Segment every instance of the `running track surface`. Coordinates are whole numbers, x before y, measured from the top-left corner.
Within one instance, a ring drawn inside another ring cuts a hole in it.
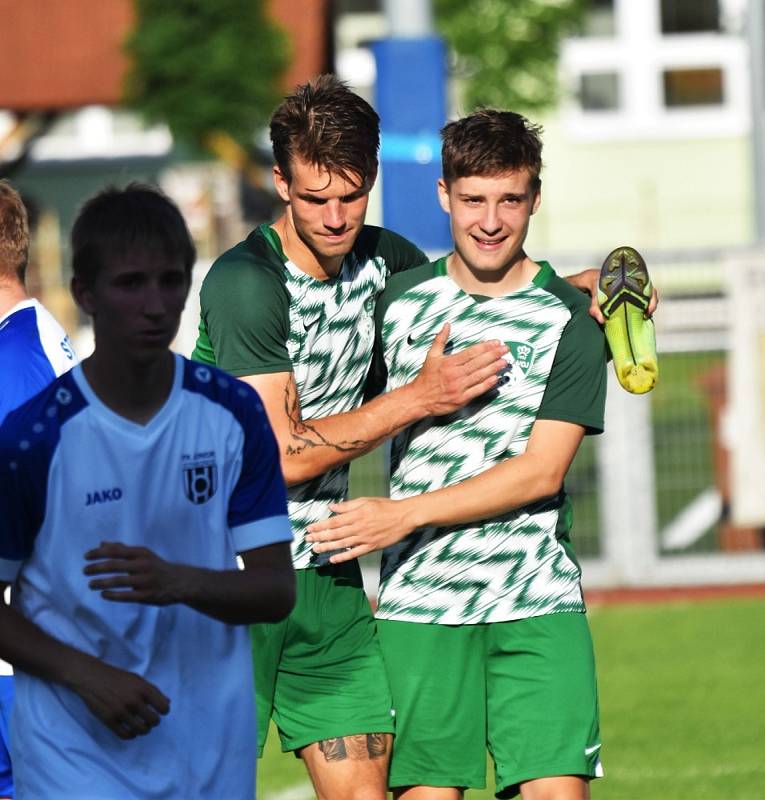
[[[617,604],[644,603],[654,602],[659,603],[676,601],[680,602],[712,600],[728,598],[765,598],[765,583],[755,584],[709,585],[670,587],[622,588],[584,591],[587,606]]]

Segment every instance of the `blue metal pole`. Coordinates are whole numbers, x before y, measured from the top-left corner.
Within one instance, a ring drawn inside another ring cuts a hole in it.
[[[433,253],[441,253],[452,247],[447,215],[441,210],[437,200],[436,184],[441,173],[439,132],[446,119],[446,61],[445,48],[441,38],[431,35],[383,40],[372,45],[377,67],[376,106],[382,121],[381,151],[383,206],[383,218],[385,226],[411,239],[422,248]]]

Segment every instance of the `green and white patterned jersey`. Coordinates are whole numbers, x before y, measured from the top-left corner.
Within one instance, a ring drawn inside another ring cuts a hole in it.
[[[294,372],[303,419],[321,418],[355,409],[363,401],[364,385],[372,359],[375,304],[390,275],[426,262],[424,254],[402,237],[380,228],[365,226],[336,278],[324,281],[311,277],[285,258],[277,233],[267,225],[261,225],[243,241],[217,259],[204,280],[200,295],[201,317],[199,336],[192,358],[218,366],[237,377],[269,373]],[[288,489],[289,514],[294,533],[293,560],[296,569],[316,566],[316,557],[304,538],[306,525],[329,516],[328,504],[346,499],[348,486],[348,465],[344,465]]]
[[[457,351],[475,343],[495,338],[508,343],[507,366],[497,387],[459,412],[443,417],[424,419],[394,439],[391,457],[391,498],[409,497],[458,483],[524,451],[536,419],[564,420],[584,426],[589,433],[602,431],[606,380],[606,350],[602,331],[588,313],[589,299],[558,277],[544,261],[531,284],[509,295],[495,298],[475,297],[464,292],[446,273],[445,259],[392,278],[378,305],[375,375],[379,387],[385,380],[389,390],[407,383],[418,373],[433,339],[446,321],[451,325],[449,348]],[[558,495],[484,522],[449,528],[421,528],[383,552],[377,616],[381,618],[425,623],[462,624],[504,621],[558,612],[584,610],[579,568],[569,542],[570,505],[562,487]]]

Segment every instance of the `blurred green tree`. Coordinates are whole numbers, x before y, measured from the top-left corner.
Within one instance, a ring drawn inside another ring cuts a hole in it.
[[[280,83],[289,61],[289,49],[286,35],[269,16],[263,0],[135,0],[136,26],[124,45],[132,64],[125,83],[125,102],[150,121],[167,123],[176,138],[195,147],[203,148],[243,169],[247,167],[247,155],[258,128],[265,123],[281,96]]]
[[[589,0],[434,0],[436,26],[452,50],[455,76],[462,79],[461,99],[465,107],[459,111],[470,111],[479,105],[508,108],[521,112],[538,112],[552,106],[558,97],[557,61],[561,38],[580,29]]]

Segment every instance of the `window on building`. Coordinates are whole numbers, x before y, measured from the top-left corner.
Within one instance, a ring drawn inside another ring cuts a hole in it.
[[[77,132],[77,121],[76,112],[66,112],[57,116],[55,120],[46,133],[50,136],[74,136]]]
[[[579,93],[579,100],[581,108],[586,111],[596,111],[615,110],[619,108],[619,75],[615,72],[601,72],[597,73],[585,73],[580,76]]]
[[[719,0],[661,0],[661,29],[663,34],[674,34],[721,31],[721,17],[719,5]]]
[[[591,37],[610,37],[615,35],[615,19],[614,4],[615,0],[587,0],[586,5],[586,11],[583,19],[581,35]]]
[[[663,71],[664,97],[664,103],[667,108],[707,105],[719,105],[723,103],[723,78],[722,69],[715,67],[713,68],[671,69]]]

